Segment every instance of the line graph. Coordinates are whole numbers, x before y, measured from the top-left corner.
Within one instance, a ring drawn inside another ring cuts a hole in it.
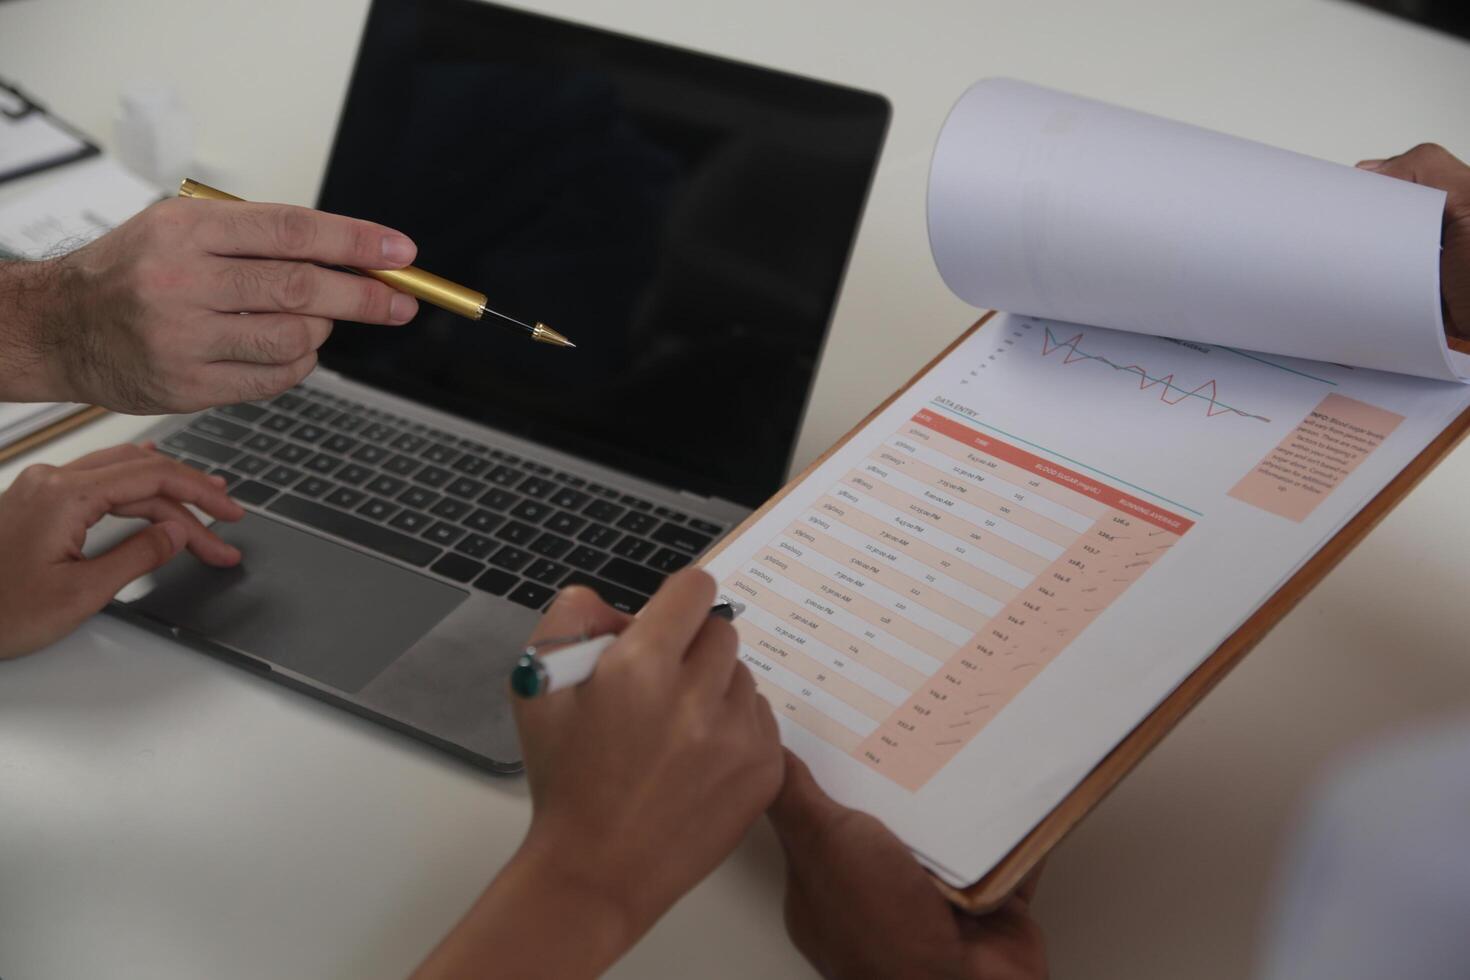
[[[1117,363],[1102,355],[1084,351],[1079,346],[1086,332],[1079,332],[1067,340],[1060,340],[1047,325],[1044,330],[1041,354],[1043,358],[1064,350],[1063,365],[1089,361],[1100,363],[1115,370],[1137,375],[1140,392],[1159,387],[1159,400],[1168,405],[1178,405],[1191,398],[1204,401],[1206,418],[1228,415],[1270,423],[1270,418],[1233,407],[1219,400],[1217,381],[1212,378],[1192,389],[1176,384],[1174,372],[1155,377],[1142,365]]]

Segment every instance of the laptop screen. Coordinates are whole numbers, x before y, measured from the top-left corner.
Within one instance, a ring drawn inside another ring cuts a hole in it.
[[[419,244],[419,266],[488,294],[490,307],[528,322],[543,321],[576,342],[575,350],[546,346],[485,320],[476,324],[428,306],[405,328],[340,324],[322,353],[323,364],[357,380],[664,484],[754,506],[780,488],[888,121],[888,103],[880,96],[470,0],[374,0],[318,205],[325,210],[375,220],[404,231]]]

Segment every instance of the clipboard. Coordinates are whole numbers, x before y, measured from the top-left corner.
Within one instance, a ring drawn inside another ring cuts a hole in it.
[[[979,882],[958,889],[933,876],[934,883],[952,904],[971,914],[983,914],[1002,906],[1055,846],[1206,696],[1323,577],[1343,559],[1470,431],[1470,408],[1462,413],[1333,536],[1149,714],[1141,721],[1043,818]],[[992,310],[971,326],[753,513],[700,560],[703,565],[735,540],[899,397],[996,315]]]
[[[44,107],[17,87],[0,80],[0,140],[19,140],[26,137],[18,132],[23,128],[31,131],[30,136],[39,138],[35,155],[27,154],[8,164],[0,156],[0,183],[100,154],[99,147],[73,127],[49,113]]]
[[[108,414],[108,410],[98,406],[85,406],[39,430],[22,437],[11,443],[0,447],[0,465]]]

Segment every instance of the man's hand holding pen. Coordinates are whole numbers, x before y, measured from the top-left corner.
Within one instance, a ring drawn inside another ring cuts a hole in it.
[[[9,313],[0,327],[7,335],[7,397],[13,400],[81,401],[135,414],[192,411],[211,405],[267,397],[293,386],[311,371],[336,319],[391,325],[405,324],[417,314],[417,300],[374,280],[326,268],[325,264],[381,269],[404,267],[414,260],[417,246],[403,234],[373,223],[285,205],[169,200],[157,203],[84,248],[50,261],[7,264],[0,286]]]

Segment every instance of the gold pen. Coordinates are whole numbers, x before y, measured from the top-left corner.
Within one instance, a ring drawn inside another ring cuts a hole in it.
[[[394,288],[440,308],[476,322],[488,315],[515,327],[529,335],[535,341],[561,347],[576,347],[566,337],[543,323],[528,324],[488,308],[488,299],[484,294],[413,266],[398,269],[381,270],[352,268],[345,270],[374,278]],[[239,201],[243,199],[185,177],[181,182],[178,195],[182,197],[222,201]]]

